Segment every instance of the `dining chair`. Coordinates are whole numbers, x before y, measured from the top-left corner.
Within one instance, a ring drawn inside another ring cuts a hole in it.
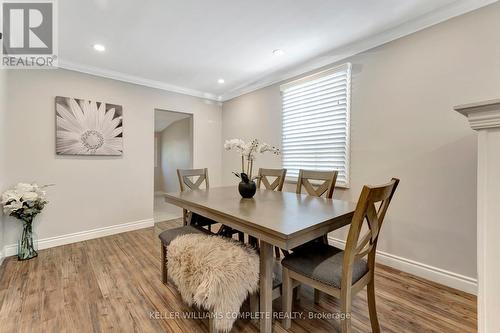
[[[263,185],[266,190],[277,191],[281,192],[283,188],[284,183],[287,171],[287,169],[273,169],[259,168],[258,173],[257,184],[257,188],[259,188]],[[249,236],[249,244],[255,247],[258,247],[258,241],[255,237]],[[277,258],[281,257],[280,256],[280,249],[275,246],[275,253]],[[274,177],[274,179],[271,178]]]
[[[311,196],[320,197],[325,195],[325,198],[330,199],[332,198],[338,174],[338,171],[334,170],[330,171],[322,171],[308,170],[300,169],[297,182],[296,193],[301,194],[303,188],[305,189],[307,194]],[[321,241],[327,244],[328,242],[328,235],[326,234],[313,241]],[[287,252],[286,251],[282,250],[286,256]]]
[[[199,190],[201,186],[205,182],[205,188],[209,190],[209,182],[208,171],[207,167],[202,169],[177,169],[178,178],[181,192],[188,190]],[[207,227],[210,232],[213,225],[219,222],[217,222],[195,213],[189,212],[185,209],[183,209],[183,225],[187,225],[190,224],[199,228]],[[232,237],[233,234],[238,234],[239,241],[244,241],[244,236],[243,232],[238,231],[229,227],[222,225],[217,233],[217,234],[228,237]]]
[[[265,189],[273,191],[282,191],[287,171],[287,169],[271,169],[259,168],[258,174],[257,187],[260,188],[262,184]],[[275,264],[275,271],[273,274],[273,280],[272,299],[274,300],[280,297],[282,292],[281,266]],[[250,295],[250,307],[252,312],[258,312],[258,294]],[[258,249],[258,239],[249,235],[249,244],[257,248]],[[274,247],[276,258],[279,260],[281,256],[279,247]],[[294,287],[296,287],[294,294],[296,300],[298,298],[298,288],[301,286],[297,283]],[[274,176],[274,180],[269,178]]]
[[[319,242],[313,243],[308,247],[293,252],[282,260],[283,272],[283,295],[282,300],[284,316],[283,327],[288,330],[291,326],[292,292],[293,285],[297,282],[308,284],[316,289],[340,299],[342,320],[341,327],[341,333],[352,333],[351,320],[352,297],[366,286],[369,311],[371,325],[373,333],[379,333],[380,329],[376,309],[374,277],[376,250],[381,228],[388,208],[400,180],[393,178],[388,184],[379,186],[364,186],[353,216],[344,250]],[[362,227],[366,219],[368,227],[365,233],[361,236]],[[315,293],[315,303],[319,301],[319,293]]]
[[[167,249],[171,242],[176,238],[183,235],[194,234],[211,234],[207,229],[201,228],[197,228],[188,224],[183,226],[166,230],[159,234],[159,238],[161,243],[161,257],[160,261],[161,265],[161,279],[163,284],[167,285],[168,281],[167,258]]]
[[[204,168],[202,169],[177,169],[177,174],[181,192],[188,190],[195,190],[200,189],[200,187],[205,181],[205,188],[209,188],[208,168]],[[191,224],[191,220],[195,225],[195,218],[199,220],[196,225],[199,226],[207,226],[209,231],[211,231],[211,226],[217,222],[207,219],[197,218],[196,215],[193,219],[193,214],[189,212],[185,209],[183,209],[183,225]],[[198,177],[196,180],[193,178]]]
[[[306,170],[300,169],[298,178],[297,183],[296,193],[301,194],[303,187],[307,193],[312,196],[320,197],[325,194],[325,198],[332,199],[338,173],[338,171],[322,171]]]
[[[183,209],[183,226],[171,229],[168,229],[159,234],[159,236],[161,243],[161,278],[163,283],[167,284],[168,279],[167,262],[167,248],[174,239],[182,235],[193,234],[211,234],[211,226],[217,222],[202,216]],[[195,190],[200,189],[201,185],[205,182],[205,188],[209,188],[208,168],[204,168],[202,169],[178,169],[177,172],[181,192],[188,190]],[[231,238],[234,233],[238,233],[239,240],[243,242],[244,234],[229,227],[221,226],[217,234]],[[208,226],[208,230],[204,228],[204,226]]]
[[[265,189],[270,190],[282,191],[287,171],[287,169],[269,169],[259,168],[258,173],[257,184],[257,188],[261,188],[263,184]],[[267,178],[269,177],[275,177],[274,180]]]

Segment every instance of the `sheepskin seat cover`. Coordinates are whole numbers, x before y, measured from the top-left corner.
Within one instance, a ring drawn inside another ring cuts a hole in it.
[[[249,294],[257,291],[259,278],[259,258],[254,249],[248,246],[226,238],[214,236],[195,234],[189,234],[176,237],[167,248],[167,267],[169,275],[179,291],[183,300],[189,305],[194,304],[213,313],[214,327],[217,331],[230,332],[242,304]]]

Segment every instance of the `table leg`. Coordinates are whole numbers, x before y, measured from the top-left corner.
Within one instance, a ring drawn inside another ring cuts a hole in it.
[[[271,244],[261,241],[260,246],[260,312],[262,316],[260,320],[260,333],[272,333],[272,281],[273,247]]]

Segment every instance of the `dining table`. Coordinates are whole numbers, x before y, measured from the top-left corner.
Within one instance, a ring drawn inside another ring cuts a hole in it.
[[[259,318],[260,332],[271,333],[272,329],[273,314],[272,310],[273,266],[273,246],[279,247],[284,250],[289,250],[325,235],[329,232],[350,224],[355,208],[355,203],[347,201],[317,197],[283,191],[274,191],[258,188],[253,198],[249,199],[242,198],[234,185],[228,187],[217,187],[165,194],[166,202],[203,216],[259,239],[260,273],[259,287],[260,305]]]

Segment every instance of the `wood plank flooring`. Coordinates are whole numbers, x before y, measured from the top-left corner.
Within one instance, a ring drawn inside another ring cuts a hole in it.
[[[197,333],[208,332],[208,319],[203,318],[204,313],[183,304],[173,285],[165,286],[160,282],[160,245],[157,235],[163,229],[178,225],[179,221],[158,223],[155,227],[72,244],[40,251],[38,259],[20,263],[13,257],[6,259],[0,269],[0,332],[182,332]],[[382,332],[402,333],[407,332],[434,332],[459,333],[476,332],[476,297],[471,295],[430,282],[379,264],[376,274],[377,303]],[[302,287],[300,301],[294,303],[293,309],[307,318],[293,320],[290,332],[335,332],[338,326],[335,320],[326,318],[308,319],[309,313],[330,313],[339,311],[339,303],[333,298],[323,294],[319,305],[314,305],[312,289]],[[366,301],[366,292],[361,292],[353,300],[353,326],[355,332],[371,332]],[[259,329],[248,319],[239,319],[231,332],[256,333]],[[276,320],[274,326],[274,332],[285,332]],[[281,309],[280,299],[274,302],[275,312]],[[202,318],[196,319],[184,317],[193,313]]]

